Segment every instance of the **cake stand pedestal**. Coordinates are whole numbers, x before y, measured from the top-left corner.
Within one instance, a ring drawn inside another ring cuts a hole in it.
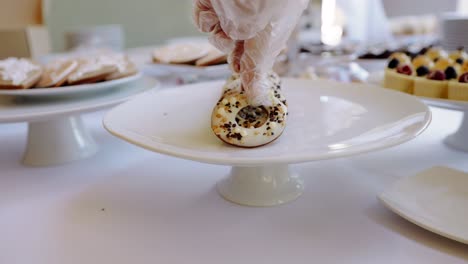
[[[22,161],[24,165],[33,166],[46,166],[57,165],[90,157],[98,151],[98,147],[82,120],[81,114],[107,108],[121,103],[139,93],[149,90],[157,85],[157,81],[149,78],[145,78],[131,85],[117,89],[109,90],[104,93],[95,94],[79,95],[67,98],[27,98],[15,96],[0,96],[0,123],[11,123],[28,122],[27,142]]]
[[[445,139],[445,143],[449,146],[455,149],[463,151],[468,152],[468,110],[463,112],[463,116],[461,124],[459,128],[454,134],[450,135]]]
[[[462,122],[458,130],[453,134],[446,137],[444,141],[445,144],[450,147],[458,150],[468,152],[468,101],[461,101],[438,98],[422,97],[417,97],[430,106],[463,112],[463,117]],[[383,88],[384,71],[378,71],[372,73],[369,77],[367,83],[374,84]]]
[[[49,120],[32,122],[28,123],[28,131],[27,144],[23,159],[24,165],[37,166],[43,166],[64,163],[85,158],[94,155],[98,150],[98,146],[83,123],[82,118],[78,115],[75,116],[65,117]]]
[[[299,197],[304,189],[303,181],[297,174],[291,173],[290,169],[288,165],[280,164],[282,165],[269,165],[254,167],[243,167],[235,166],[231,168],[230,175],[218,183],[217,187],[219,192],[225,199],[238,204],[252,206],[269,206],[278,205],[292,201]]]
[[[443,99],[427,98],[423,98],[424,102],[431,106],[436,107],[452,110],[461,111],[463,114],[462,120],[458,130],[454,134],[450,135],[445,138],[444,143],[450,147],[458,150],[468,152],[468,102],[464,101],[459,101]]]

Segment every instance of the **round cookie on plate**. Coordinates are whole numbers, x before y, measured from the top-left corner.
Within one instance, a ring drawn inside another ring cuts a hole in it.
[[[153,54],[153,63],[178,64],[193,64],[202,57],[207,56],[212,49],[211,45],[207,43],[180,43],[176,44],[171,44],[154,50],[152,56]]]
[[[219,50],[213,47],[212,48],[209,53],[205,56],[199,59],[195,62],[195,65],[200,67],[207,66],[215,65],[225,63],[227,62],[227,55]]]
[[[84,58],[78,60],[79,64],[78,69],[68,76],[67,81],[69,85],[76,85],[89,83],[93,83],[105,80],[107,76],[117,71],[117,66],[115,65],[109,64],[109,61],[100,56],[96,57]]]
[[[105,77],[106,81],[118,79],[123,78],[134,75],[138,73],[138,70],[136,66],[133,62],[128,59],[128,57],[122,54],[117,54],[113,55],[108,55],[103,57],[104,61],[105,59],[109,65],[115,65],[117,68],[117,70],[110,74]]]
[[[40,80],[37,85],[37,87],[42,88],[55,87],[59,87],[66,83],[69,76],[78,68],[79,64],[77,60],[72,59],[68,60],[57,60],[49,63],[44,67],[44,71]]]
[[[40,65],[27,59],[8,58],[4,60],[0,60],[0,89],[28,89],[34,86],[40,79],[43,71]]]
[[[413,92],[414,80],[413,76],[416,74],[411,63],[411,59],[406,54],[402,53],[395,53],[390,56],[388,64],[385,70],[384,81],[384,87],[402,92],[409,93],[411,94]]]

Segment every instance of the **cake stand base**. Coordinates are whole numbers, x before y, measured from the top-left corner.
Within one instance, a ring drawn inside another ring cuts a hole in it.
[[[464,112],[462,122],[458,130],[454,134],[450,135],[445,139],[445,143],[450,147],[459,150],[463,151],[468,152],[468,112]]]
[[[304,187],[302,179],[296,175],[291,173],[288,165],[271,165],[269,166],[247,167],[232,167],[231,171],[229,176],[218,183],[217,187],[220,194],[227,200],[237,204],[258,207],[263,207],[280,205],[294,200],[300,196],[303,191]]]
[[[32,122],[28,123],[28,137],[27,144],[23,159],[23,164],[31,166],[41,166],[56,165],[81,159],[88,157],[96,153],[98,148],[95,142],[86,129],[80,116],[74,116],[70,117],[62,117],[55,119],[46,121]]]

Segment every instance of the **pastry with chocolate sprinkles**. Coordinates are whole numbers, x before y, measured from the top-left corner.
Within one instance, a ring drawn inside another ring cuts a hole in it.
[[[288,114],[287,103],[281,91],[281,83],[280,79],[276,73],[270,73],[268,79],[272,88],[268,91],[271,102],[271,106],[260,106],[256,107],[248,104],[248,100],[246,95],[242,88],[240,77],[234,75],[229,78],[223,88],[223,92],[212,113],[211,125],[212,129],[216,136],[224,142],[231,145],[240,147],[251,148],[262,146],[272,142],[281,136],[286,126],[286,122]]]

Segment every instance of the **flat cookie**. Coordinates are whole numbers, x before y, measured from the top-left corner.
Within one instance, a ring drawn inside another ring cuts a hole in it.
[[[75,85],[89,83],[93,83],[105,80],[107,76],[117,71],[118,70],[116,65],[109,64],[109,62],[102,55],[97,57],[93,58],[80,59],[78,68],[76,71],[69,75],[67,81],[69,85]]]
[[[174,44],[165,46],[154,50],[153,53],[153,60],[155,63],[178,64],[192,64],[202,57],[207,56],[212,48],[211,45],[204,43],[186,43],[182,44]]]
[[[138,72],[138,70],[135,64],[128,59],[125,55],[111,55],[113,56],[108,56],[109,63],[116,66],[117,70],[106,77],[105,80],[113,80],[122,78],[134,75]]]
[[[214,65],[225,63],[227,63],[227,55],[219,50],[213,47],[209,53],[205,56],[199,59],[195,62],[195,65],[200,67]]]
[[[44,67],[44,71],[42,77],[37,85],[37,87],[45,88],[50,87],[58,87],[62,85],[67,82],[67,78],[78,68],[79,64],[77,60],[57,60],[48,64]]]
[[[42,67],[38,64],[26,59],[9,58],[4,60],[0,60],[0,89],[28,89],[34,86],[38,82],[41,77],[42,73]]]

